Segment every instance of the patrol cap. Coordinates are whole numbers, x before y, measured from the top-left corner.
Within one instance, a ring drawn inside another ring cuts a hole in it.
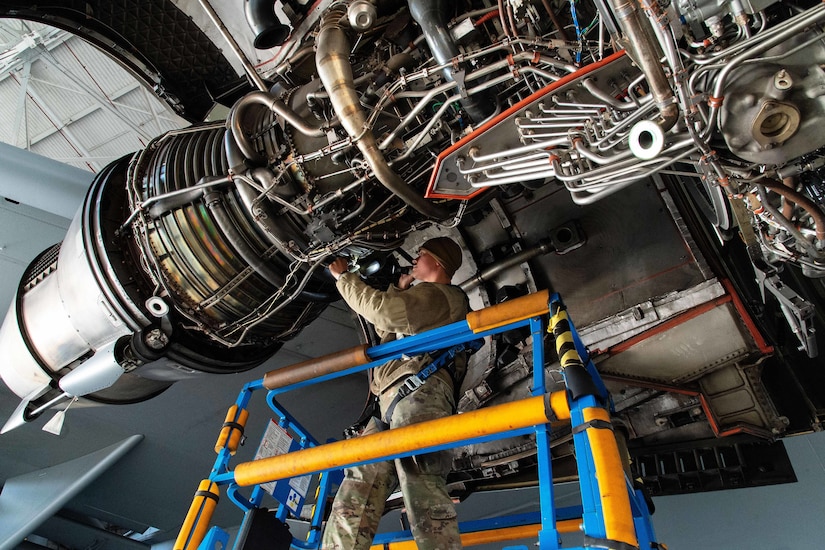
[[[454,241],[447,237],[438,237],[426,241],[420,248],[425,250],[436,259],[436,260],[442,267],[451,279],[462,263],[462,252],[460,246]]]

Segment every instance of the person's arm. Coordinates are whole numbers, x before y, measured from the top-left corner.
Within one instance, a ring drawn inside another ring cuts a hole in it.
[[[377,290],[363,282],[357,274],[347,272],[348,266],[346,259],[336,258],[329,266],[330,273],[337,279],[336,286],[343,299],[351,309],[374,325],[377,330],[384,332],[392,332],[404,334],[416,334],[423,327],[436,323],[449,314],[449,307],[440,291],[429,284],[421,284],[414,287],[409,286],[415,278],[411,275],[402,275],[397,286],[384,291]]]
[[[382,291],[372,288],[361,280],[356,274],[348,273],[342,273],[339,277],[336,285],[342,297],[351,309],[374,325],[377,329],[388,332],[410,333],[410,321],[407,312],[413,310],[409,306],[409,299],[413,296],[405,296],[408,291],[401,291],[397,289]]]
[[[415,281],[415,277],[413,275],[404,273],[400,276],[398,281],[397,286],[400,290],[405,290],[409,289],[412,284]]]
[[[338,257],[330,263],[328,268],[333,277],[337,281],[342,274],[348,271],[348,263],[345,258]]]

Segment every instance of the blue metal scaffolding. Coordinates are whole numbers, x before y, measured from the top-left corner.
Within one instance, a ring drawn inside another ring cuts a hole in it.
[[[609,414],[610,398],[558,295],[542,292],[469,314],[466,320],[386,344],[347,351],[330,358],[337,365],[321,376],[314,376],[312,361],[281,369],[245,385],[228,413],[216,446],[217,458],[209,477],[201,482],[174,548],[182,550],[212,550],[228,548],[229,536],[221,528],[208,526],[223,486],[229,499],[249,516],[260,508],[265,494],[261,484],[308,474],[321,474],[314,507],[306,540],[291,539],[291,548],[316,549],[320,544],[325,502],[342,468],[519,435],[534,434],[537,446],[540,513],[460,523],[463,545],[537,537],[541,550],[565,548],[643,549],[664,547],[656,543],[645,499],[626,477]],[[428,352],[527,326],[531,330],[533,362],[532,398],[367,436],[320,445],[275,399],[282,393],[378,366],[391,359]],[[280,426],[295,435],[294,452],[230,466],[230,461],[238,447],[248,415],[247,407],[254,392],[266,391],[266,399]],[[582,506],[555,508],[550,438],[554,423],[571,423]],[[553,335],[566,389],[548,394],[545,383],[544,330]],[[376,548],[412,548],[409,530],[376,536]],[[582,532],[585,546],[561,546],[560,533]],[[283,523],[290,516],[290,507],[281,501],[275,516]],[[252,487],[249,498],[239,490]],[[511,546],[508,550],[528,549],[524,546]],[[408,428],[416,428],[414,437],[410,437]]]

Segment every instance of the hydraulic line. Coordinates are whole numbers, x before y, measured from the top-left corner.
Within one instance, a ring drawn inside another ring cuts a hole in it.
[[[633,58],[646,76],[657,106],[660,112],[660,118],[656,121],[665,133],[676,124],[678,116],[678,107],[673,101],[674,95],[660,61],[662,55],[657,44],[651,38],[651,33],[648,32],[636,6],[636,0],[610,0],[610,3],[622,29],[627,37],[628,46],[634,53]]]
[[[344,14],[342,10],[333,8],[324,17],[317,39],[316,63],[319,76],[329,94],[334,109],[347,133],[356,144],[376,177],[386,188],[424,216],[435,219],[446,219],[451,215],[444,209],[429,202],[420,194],[413,189],[390,167],[379,148],[372,131],[365,125],[366,119],[354,86],[353,70],[349,60],[350,44],[344,32],[338,24]]]
[[[772,190],[801,207],[811,216],[814,221],[816,230],[816,237],[818,241],[825,241],[825,216],[819,206],[803,194],[798,192],[786,184],[778,182],[769,178],[760,178],[756,183]]]

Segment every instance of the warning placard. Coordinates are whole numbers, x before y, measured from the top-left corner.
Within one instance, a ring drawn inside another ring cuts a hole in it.
[[[262,489],[268,492],[279,502],[287,506],[294,514],[298,515],[310,486],[311,475],[306,475],[285,480],[275,481],[261,485]],[[286,430],[273,420],[271,420],[265,431],[255,456],[255,460],[283,454],[300,449],[299,445]]]

